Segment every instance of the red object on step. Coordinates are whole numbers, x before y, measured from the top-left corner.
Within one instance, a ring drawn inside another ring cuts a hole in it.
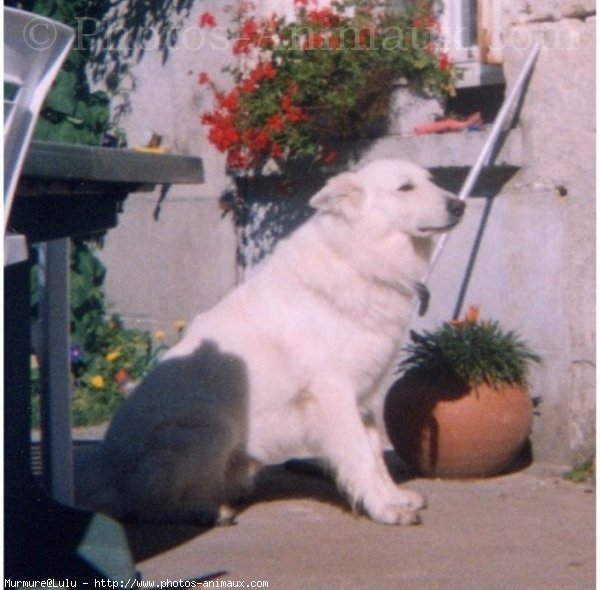
[[[483,124],[480,112],[477,112],[466,119],[461,121],[453,119],[444,119],[430,123],[418,125],[414,128],[414,133],[418,135],[436,133],[442,133],[462,131],[470,127],[474,127],[478,129],[482,128]]]

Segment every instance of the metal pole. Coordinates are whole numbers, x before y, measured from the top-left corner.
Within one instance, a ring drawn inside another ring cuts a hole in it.
[[[40,302],[43,337],[41,365],[42,440],[43,468],[45,482],[50,495],[56,500],[67,505],[74,505],[73,470],[73,456],[70,413],[71,393],[69,362],[69,240],[65,238],[45,243],[44,283]]]
[[[484,165],[489,164],[488,160],[501,132],[510,111],[516,102],[537,58],[541,46],[537,41],[532,48],[509,95],[505,100],[495,120],[489,135],[475,163],[472,167],[458,195],[459,199],[464,201],[471,193]],[[437,243],[431,258],[430,264],[426,275],[422,282],[427,284],[450,234],[446,233],[441,236]]]

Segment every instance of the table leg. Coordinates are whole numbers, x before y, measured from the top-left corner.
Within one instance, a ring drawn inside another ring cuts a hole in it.
[[[69,293],[69,239],[60,239],[44,243],[41,259],[41,280],[40,307],[42,332],[40,357],[41,379],[42,448],[45,483],[52,498],[64,504],[70,505],[74,504],[73,475],[73,455],[70,412],[71,399],[69,333],[70,316],[69,311],[70,300]]]

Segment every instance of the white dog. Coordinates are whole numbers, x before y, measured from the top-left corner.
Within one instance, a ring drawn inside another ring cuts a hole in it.
[[[158,366],[121,406],[95,459],[83,504],[122,519],[203,524],[230,515],[224,508],[249,483],[256,466],[304,457],[318,457],[332,470],[341,489],[375,521],[392,524],[416,524],[425,501],[415,492],[401,489],[391,480],[383,460],[382,447],[367,406],[396,361],[415,295],[425,296],[426,290],[418,281],[426,273],[433,235],[451,229],[461,218],[465,205],[431,183],[425,170],[401,160],[374,161],[356,172],[342,173],[331,180],[309,201],[316,214],[280,244],[255,275],[224,298],[215,308],[196,317],[182,340],[168,352]]]

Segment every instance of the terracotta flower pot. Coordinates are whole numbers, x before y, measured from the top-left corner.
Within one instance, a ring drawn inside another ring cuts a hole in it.
[[[385,406],[385,423],[389,438],[400,457],[422,475],[433,477],[463,478],[487,476],[497,474],[508,468],[523,448],[531,431],[533,412],[533,406],[527,390],[523,386],[506,385],[495,388],[484,384],[471,388],[463,381],[448,375],[431,376],[413,369],[393,385],[388,394]]]

